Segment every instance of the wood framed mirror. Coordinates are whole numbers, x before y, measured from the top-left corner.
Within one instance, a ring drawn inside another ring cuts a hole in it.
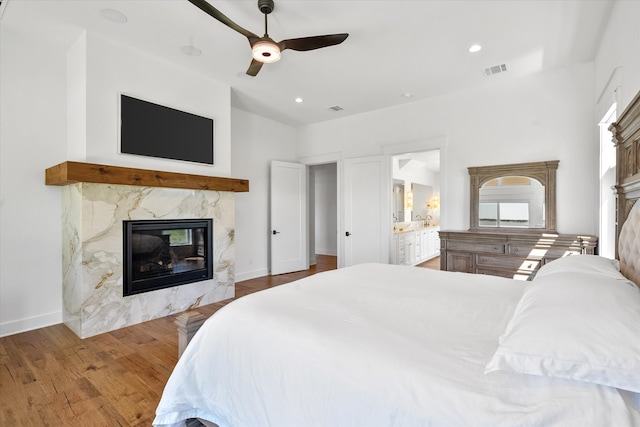
[[[539,162],[476,167],[468,167],[470,178],[470,231],[526,231],[556,233],[556,171],[558,167],[559,161],[545,161]]]

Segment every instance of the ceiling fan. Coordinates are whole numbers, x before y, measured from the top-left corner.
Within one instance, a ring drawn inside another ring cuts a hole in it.
[[[267,29],[267,17],[274,9],[274,0],[258,0],[258,9],[264,14],[265,26],[265,35],[261,37],[245,29],[234,22],[214,7],[209,4],[206,0],[188,0],[193,4],[209,15],[246,37],[251,45],[253,59],[246,73],[251,76],[256,76],[264,63],[269,63],[278,61],[281,56],[281,52],[287,49],[299,51],[307,51],[340,44],[348,37],[348,33],[335,34],[288,39],[276,42],[269,37]]]

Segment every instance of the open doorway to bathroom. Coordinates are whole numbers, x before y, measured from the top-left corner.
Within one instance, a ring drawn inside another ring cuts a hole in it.
[[[440,244],[438,235],[440,218],[440,149],[394,155],[392,159],[393,197],[393,236],[391,246],[391,260],[393,264],[430,266],[438,264]]]

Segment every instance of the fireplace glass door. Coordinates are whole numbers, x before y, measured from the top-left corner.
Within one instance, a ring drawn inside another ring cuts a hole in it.
[[[156,220],[124,221],[124,281],[123,292],[125,296],[213,278],[212,245],[212,219],[180,220]]]

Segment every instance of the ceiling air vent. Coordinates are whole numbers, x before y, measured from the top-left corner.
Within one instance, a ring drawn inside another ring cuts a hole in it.
[[[497,65],[487,68],[484,69],[484,73],[488,76],[508,71],[507,70],[506,64],[499,64],[501,65]]]
[[[344,110],[343,109],[343,108],[339,106],[335,105],[337,106],[332,106],[328,108],[328,109],[336,112]]]

